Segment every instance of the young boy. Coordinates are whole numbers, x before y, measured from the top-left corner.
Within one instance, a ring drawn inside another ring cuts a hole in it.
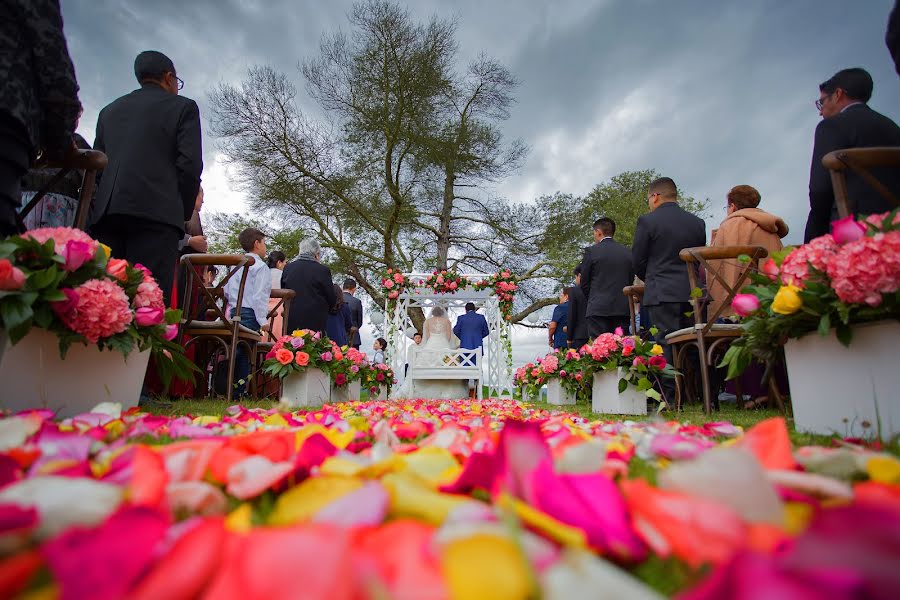
[[[240,277],[234,276],[227,282],[224,290],[227,302],[231,309],[231,317],[240,319],[242,325],[257,332],[268,328],[267,316],[269,299],[271,290],[271,275],[265,259],[266,253],[265,234],[254,228],[247,228],[239,234],[238,241],[247,254],[255,259],[255,263],[249,268],[243,294],[240,315],[235,314]],[[237,383],[237,398],[246,397],[246,383],[250,373],[250,359],[247,355],[245,346],[239,343],[235,359],[235,375]]]

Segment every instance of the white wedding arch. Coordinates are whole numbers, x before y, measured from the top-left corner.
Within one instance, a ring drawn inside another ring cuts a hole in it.
[[[407,331],[414,326],[408,312],[413,308],[422,308],[427,317],[431,309],[437,306],[460,313],[464,312],[466,303],[472,302],[481,310],[488,323],[489,335],[484,341],[483,384],[487,386],[489,397],[512,397],[512,359],[510,351],[510,327],[500,310],[498,298],[492,288],[477,290],[470,287],[449,293],[440,293],[429,287],[416,287],[402,291],[396,299],[386,301],[385,313],[388,317],[387,337],[389,362],[399,383],[405,378],[404,368],[409,347],[414,343]],[[491,276],[477,274],[461,274],[473,285]],[[426,280],[431,274],[424,273],[403,274],[410,281]]]

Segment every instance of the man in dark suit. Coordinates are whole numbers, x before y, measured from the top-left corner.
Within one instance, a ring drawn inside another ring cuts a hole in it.
[[[98,186],[90,220],[92,233],[111,248],[113,256],[146,266],[156,278],[168,303],[170,298],[185,222],[191,218],[199,188],[202,169],[201,131],[199,110],[195,101],[177,94],[183,83],[177,76],[174,65],[164,54],[154,51],[144,51],[135,58],[135,76],[142,87],[114,101],[100,112],[94,147],[108,155],[109,165],[98,177]]]
[[[677,203],[677,189],[673,179],[662,177],[651,182],[648,194],[648,201],[651,212],[638,218],[632,250],[633,262],[637,276],[644,281],[645,287],[642,305],[647,307],[654,326],[658,329],[656,340],[663,348],[665,357],[669,365],[673,363],[672,349],[665,341],[666,335],[679,329],[693,325],[693,319],[685,314],[693,311],[690,302],[691,290],[686,263],[678,257],[682,248],[704,246],[706,242],[704,221],[681,208]],[[675,396],[675,385],[673,379],[663,378],[662,389],[666,402],[673,403]]]
[[[627,332],[629,324],[629,312],[628,301],[622,291],[624,287],[632,284],[634,277],[631,251],[613,239],[616,228],[615,222],[611,218],[602,217],[593,224],[594,245],[586,248],[582,262],[581,288],[587,299],[586,315],[588,323],[589,337],[594,338],[603,333],[611,332],[620,327]]]
[[[456,324],[453,329],[453,333],[459,338],[461,348],[473,350],[482,348],[483,344],[483,338],[489,334],[489,328],[485,317],[477,312],[475,304],[469,301],[465,306],[466,313],[457,318]]]
[[[809,184],[810,211],[806,227],[804,242],[830,232],[830,222],[837,218],[837,214],[830,173],[822,163],[822,158],[831,151],[842,149],[887,146],[900,146],[900,128],[889,118],[871,109],[866,104],[872,95],[873,83],[871,76],[862,68],[850,68],[838,72],[830,79],[820,85],[820,98],[815,102],[823,119],[816,128]],[[847,193],[851,211],[857,216],[885,212],[895,207],[867,182],[851,171],[846,171]],[[900,198],[900,173],[895,169],[873,169],[872,174],[896,196]]]
[[[17,233],[16,213],[21,204],[21,179],[40,150],[49,158],[58,160],[74,150],[73,135],[81,108],[74,68],[68,52],[58,0],[4,0],[0,5],[0,73],[4,75],[0,93],[0,238]]]
[[[318,241],[308,237],[300,242],[298,258],[285,266],[281,281],[281,288],[295,291],[296,295],[291,304],[286,333],[301,329],[324,332],[329,311],[335,304],[337,300],[330,270],[327,266],[320,264],[321,256],[321,247]]]
[[[575,278],[575,285],[569,288],[569,307],[567,332],[568,348],[580,349],[583,345],[587,343],[589,336],[589,330],[586,315],[587,299],[580,286],[582,279],[582,266],[578,264],[573,271]]]
[[[355,295],[357,288],[357,282],[352,278],[347,278],[342,287],[344,300],[350,309],[353,327],[348,334],[348,338],[351,347],[359,349],[361,345],[361,340],[359,332],[362,326],[364,317],[362,303]]]

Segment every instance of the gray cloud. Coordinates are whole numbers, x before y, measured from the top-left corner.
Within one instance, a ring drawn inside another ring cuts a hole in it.
[[[457,19],[462,62],[483,51],[504,61],[522,82],[512,117],[504,128],[509,137],[521,137],[533,147],[526,166],[499,186],[497,192],[519,201],[559,190],[581,194],[623,170],[653,168],[672,176],[692,196],[711,199],[714,215],[707,223],[713,228],[721,217],[724,195],[731,186],[745,182],[760,188],[766,208],[784,217],[792,227],[791,242],[801,239],[807,207],[806,189],[813,130],[819,117],[813,106],[818,84],[840,68],[858,65],[870,70],[877,84],[871,106],[897,120],[900,86],[882,39],[892,0],[872,0],[862,3],[808,0],[751,2],[659,1],[604,2],[523,0],[515,3],[465,0],[450,3],[431,0],[409,4],[417,19],[435,15]],[[136,87],[132,72],[132,59],[141,50],[154,48],[170,54],[187,85],[184,92],[206,109],[206,92],[219,82],[239,83],[248,66],[267,63],[290,74],[302,90],[297,62],[315,55],[322,33],[346,27],[352,2],[204,0],[63,0],[66,31],[86,106],[81,131],[91,141],[97,113],[105,104]],[[208,166],[214,157],[215,140],[204,138]]]

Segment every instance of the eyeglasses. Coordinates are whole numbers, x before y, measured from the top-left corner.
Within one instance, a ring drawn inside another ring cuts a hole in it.
[[[821,111],[824,104],[824,101],[829,98],[834,94],[832,93],[831,93],[815,101],[815,105],[817,109]]]
[[[183,89],[184,85],[184,81],[177,76],[174,72],[170,72],[177,82],[177,89],[179,90]]]

